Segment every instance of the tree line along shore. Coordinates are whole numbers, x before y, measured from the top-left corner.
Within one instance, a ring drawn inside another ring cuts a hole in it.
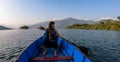
[[[66,26],[65,28],[76,29],[81,29],[94,30],[119,30],[120,32],[120,16],[116,18],[119,20],[107,19],[101,20],[98,22],[94,24],[75,24]]]

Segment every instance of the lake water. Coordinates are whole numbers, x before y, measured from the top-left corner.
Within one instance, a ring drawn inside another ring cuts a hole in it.
[[[82,46],[84,46],[89,48],[93,51],[88,56],[91,60],[93,62],[120,62],[120,31],[116,31],[94,30],[87,30],[71,29],[58,29],[58,30],[62,36],[68,40],[69,40],[77,45]],[[0,30],[0,62],[13,62],[18,55],[29,45],[38,38],[45,32],[37,29],[30,29],[28,30]]]

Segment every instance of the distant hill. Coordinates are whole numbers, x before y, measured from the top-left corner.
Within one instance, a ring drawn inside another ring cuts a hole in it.
[[[113,22],[117,20],[109,19],[103,19],[101,20],[100,20],[97,22],[98,24],[101,23]]]
[[[69,25],[75,24],[79,24],[77,23],[82,24],[91,24],[96,23],[94,21],[90,20],[84,20],[72,18],[65,18],[67,19],[56,20],[52,20],[55,21],[56,27],[57,28],[63,28]],[[45,21],[47,22],[43,22],[32,25],[28,26],[31,28],[36,28],[40,26],[44,26],[47,27],[49,22],[50,21]]]
[[[0,26],[0,30],[9,30],[12,29],[4,26]]]
[[[67,26],[66,28],[73,29],[81,29],[94,30],[115,30],[120,31],[120,21],[109,19],[105,19],[107,20],[103,20],[96,22],[98,23],[92,24],[75,24]]]

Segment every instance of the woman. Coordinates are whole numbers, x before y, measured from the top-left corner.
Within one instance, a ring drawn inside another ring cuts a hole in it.
[[[45,30],[47,33],[47,38],[44,43],[44,50],[43,55],[45,55],[47,51],[46,48],[50,48],[50,47],[54,48],[54,56],[57,56],[57,50],[58,46],[57,41],[57,37],[61,37],[57,30],[55,28],[55,22],[51,21],[52,22],[49,22],[48,28],[42,27],[42,26],[38,29]]]

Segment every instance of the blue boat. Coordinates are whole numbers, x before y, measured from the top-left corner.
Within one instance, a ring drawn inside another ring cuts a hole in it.
[[[57,52],[57,56],[54,56],[53,52],[53,48],[48,48],[47,50],[47,54],[43,56],[42,54],[43,52],[43,48],[41,46],[43,45],[44,39],[44,35],[38,39],[28,46],[18,57],[15,61],[16,62],[92,62],[89,60],[90,59],[86,57],[77,47],[73,45],[68,41],[62,38],[58,38],[58,42],[57,42],[59,47]]]

